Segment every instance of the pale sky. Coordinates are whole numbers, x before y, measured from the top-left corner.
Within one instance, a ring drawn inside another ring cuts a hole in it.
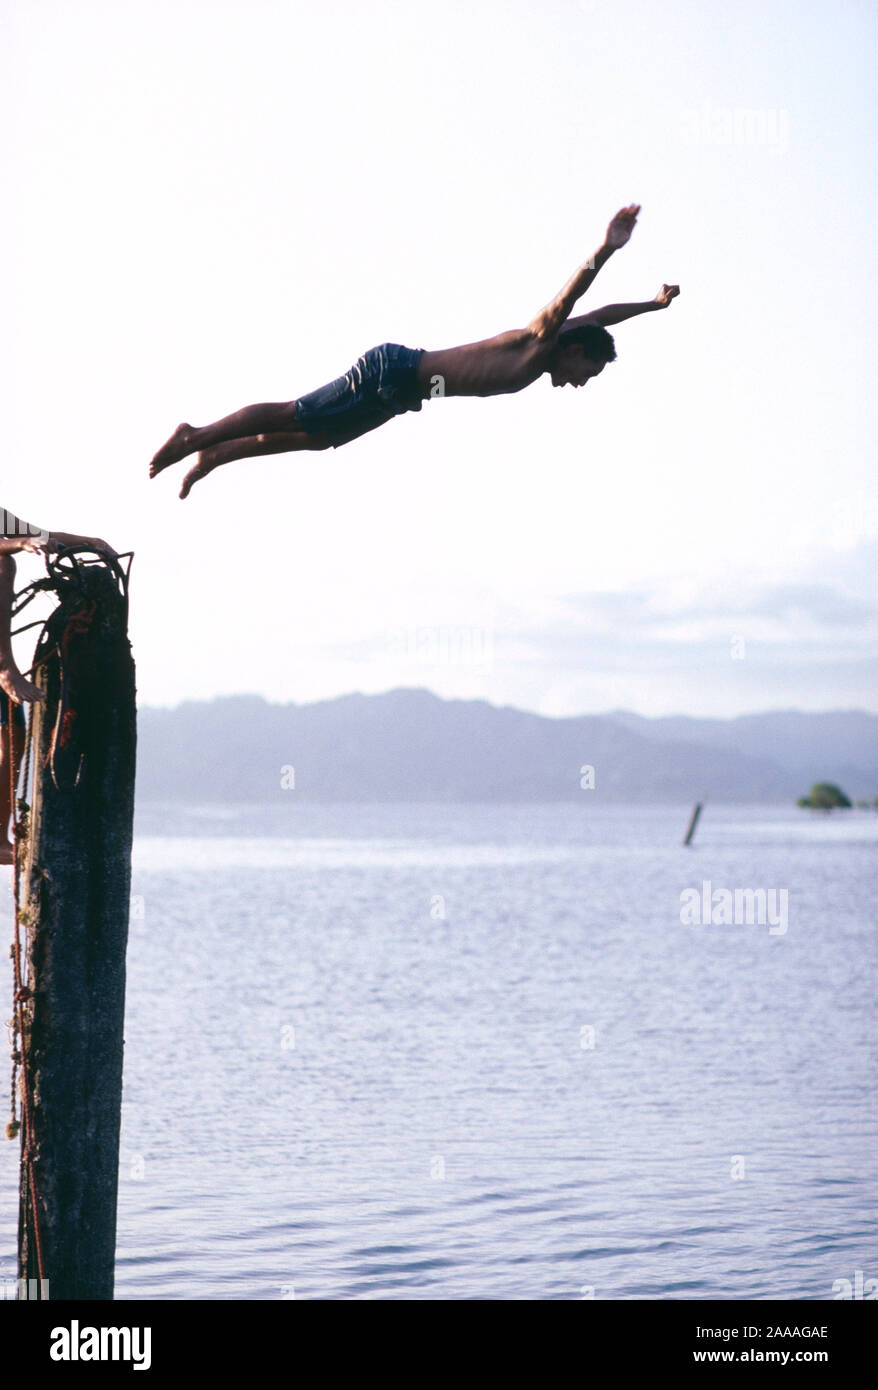
[[[874,4],[602,0],[382,2],[0,0],[4,301],[2,348],[6,442],[0,504],[39,525],[106,536],[118,549],[134,549],[132,631],[142,704],[243,692],[296,702],[407,685],[560,715],[610,710],[721,716],[773,707],[878,709],[878,488],[875,475],[876,13]],[[437,400],[339,450],[233,463],[178,502],[180,467],[150,483],[148,460],[180,420],[201,424],[255,401],[290,399],[339,375],[368,347],[388,340],[433,349],[526,324],[598,245],[613,212],[632,201],[643,205],[633,241],[604,268],[578,309],[652,297],[664,280],[683,287],[671,309],[615,328],[618,359],[583,391],[552,389],[547,377],[516,397]]]

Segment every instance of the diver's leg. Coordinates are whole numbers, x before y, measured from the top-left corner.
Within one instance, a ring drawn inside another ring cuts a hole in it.
[[[279,403],[265,403],[248,406],[204,427],[194,427],[186,423],[180,424],[170,438],[155,455],[150,466],[150,476],[154,477],[166,468],[191,453],[203,450],[225,441],[250,437],[254,435],[290,430],[295,414],[295,401]]]
[[[200,452],[195,465],[185,476],[180,493],[180,498],[186,498],[194,485],[217,468],[234,460],[281,452],[322,449],[329,447],[331,441],[326,434],[309,434],[303,431],[266,433],[222,442]]]
[[[394,416],[372,416],[349,420],[346,424],[335,423],[332,427],[313,431],[277,432],[224,442],[200,452],[196,464],[185,477],[180,494],[181,499],[187,497],[193,485],[218,467],[238,459],[283,452],[324,450],[330,447],[338,448],[385,423]]]

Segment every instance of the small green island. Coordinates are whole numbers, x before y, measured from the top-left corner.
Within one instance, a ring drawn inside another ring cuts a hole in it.
[[[813,785],[808,796],[798,797],[797,806],[804,808],[827,810],[852,807],[852,802],[837,785],[826,782],[820,782]]]

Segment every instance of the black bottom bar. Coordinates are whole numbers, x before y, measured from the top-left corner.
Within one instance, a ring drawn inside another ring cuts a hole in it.
[[[321,1375],[335,1366],[340,1346],[349,1348],[359,1372],[417,1381],[428,1371],[433,1380],[446,1356],[449,1374],[458,1377],[465,1364],[469,1380],[475,1371],[473,1351],[490,1366],[492,1379],[507,1355],[516,1357],[516,1378],[531,1379],[517,1358],[532,1356],[540,1384],[563,1382],[577,1366],[583,1379],[600,1367],[602,1380],[645,1372],[652,1377],[686,1370],[695,1378],[718,1369],[744,1370],[767,1365],[779,1371],[809,1367],[834,1377],[868,1363],[877,1323],[874,1302],[709,1301],[689,1302],[581,1301],[566,1310],[552,1301],[537,1315],[518,1306],[456,1313],[446,1305],[444,1313],[416,1301],[397,1311],[356,1311],[308,1300],[232,1302],[0,1303],[5,1370],[23,1369],[62,1376],[135,1373],[166,1375],[168,1371],[223,1372],[266,1370],[280,1363],[292,1379],[319,1352]],[[419,1341],[408,1341],[423,1316],[427,1318],[426,1366],[411,1360]],[[356,1341],[324,1338],[353,1316]],[[466,1353],[452,1336],[459,1315],[468,1333]],[[503,1318],[511,1314],[515,1321],[504,1328]]]

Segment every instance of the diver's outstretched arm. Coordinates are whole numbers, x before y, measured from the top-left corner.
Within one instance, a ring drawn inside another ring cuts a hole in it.
[[[578,269],[560,292],[536,317],[529,326],[529,331],[540,340],[552,340],[568,318],[575,304],[590,286],[598,272],[614,252],[626,244],[634,228],[641,205],[630,205],[618,212],[610,223],[603,243],[593,256]]]
[[[608,327],[642,314],[666,308],[680,292],[680,286],[663,284],[655,298],[649,301],[608,305],[583,315],[579,315],[567,320],[563,326],[565,330],[574,327],[586,324]]]

